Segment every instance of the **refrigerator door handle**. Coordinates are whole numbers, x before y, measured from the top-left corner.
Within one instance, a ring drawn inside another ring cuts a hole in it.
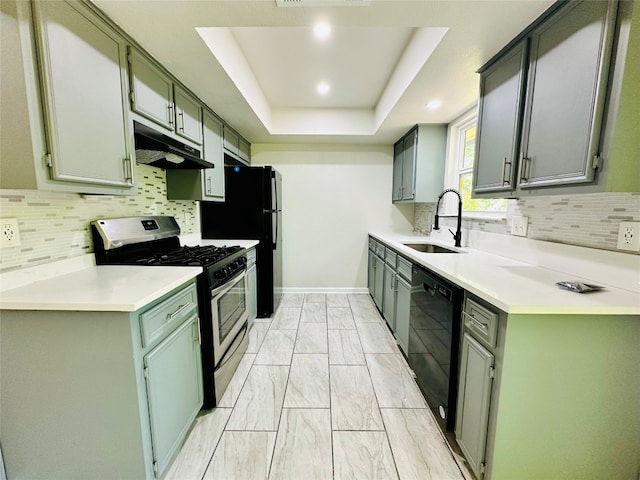
[[[275,176],[275,175],[272,174],[272,206],[274,211],[279,211],[278,200],[277,180]]]

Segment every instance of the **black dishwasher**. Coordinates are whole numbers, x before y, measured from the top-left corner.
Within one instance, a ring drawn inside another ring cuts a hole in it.
[[[458,384],[458,369],[461,310],[464,290],[434,274],[414,265],[412,273],[412,282],[408,358],[408,362],[416,376],[416,380],[430,408],[443,431],[450,431],[454,430]]]

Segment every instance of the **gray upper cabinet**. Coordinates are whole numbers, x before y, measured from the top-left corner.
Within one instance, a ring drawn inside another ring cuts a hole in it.
[[[81,4],[62,2],[33,2],[40,66],[40,79],[48,149],[45,162],[50,167],[52,180],[128,188],[134,185],[130,132],[126,100],[126,54],[123,39],[105,25],[97,15]]]
[[[400,141],[394,145],[393,173],[392,192],[392,201],[394,202],[402,200],[402,183],[403,173],[404,151],[404,142]]]
[[[202,104],[186,90],[179,85],[152,60],[147,56],[133,48],[129,46],[129,67],[131,110],[142,117],[164,128],[169,132],[189,141],[196,145],[201,145],[203,136],[202,125]]]
[[[613,2],[585,2],[572,2],[533,32],[531,36],[531,48],[519,186],[523,188],[561,184],[590,182],[594,179],[596,158],[600,155],[599,144],[611,50],[617,5]]]
[[[612,53],[617,7],[617,1],[562,3],[522,34],[512,46],[481,70],[479,124],[474,175],[474,196],[502,197],[515,196],[529,190],[547,187],[593,183],[601,161],[601,128],[603,123],[610,59]]]
[[[246,165],[250,165],[250,143],[242,137],[234,130],[229,126],[225,124],[223,131],[223,144],[225,153],[237,161]]]
[[[476,159],[474,163],[473,185],[474,193],[514,190],[521,127],[522,107],[521,94],[524,90],[527,55],[527,41],[522,41],[510,52],[481,74],[480,85],[480,99],[478,118],[478,128],[482,133],[476,143]]]
[[[176,133],[184,138],[198,144],[202,144],[202,105],[183,89],[176,84],[174,87],[174,97],[176,113]]]
[[[167,198],[171,200],[190,200],[213,201],[221,202],[225,200],[225,183],[223,153],[223,126],[220,120],[207,110],[203,112],[203,135],[204,159],[213,164],[213,168],[197,170],[186,169],[166,170],[167,188]]]
[[[435,202],[443,189],[446,142],[446,125],[416,125],[394,145],[392,202]]]
[[[173,85],[171,79],[167,76],[149,59],[145,55],[130,47],[129,52],[131,99],[131,110],[169,130],[174,130],[173,93]]]

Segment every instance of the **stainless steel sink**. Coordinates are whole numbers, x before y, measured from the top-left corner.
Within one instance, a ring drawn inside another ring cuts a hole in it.
[[[404,245],[417,251],[427,253],[461,253],[461,252],[444,247],[438,245],[426,243],[422,244],[413,244],[405,243]]]

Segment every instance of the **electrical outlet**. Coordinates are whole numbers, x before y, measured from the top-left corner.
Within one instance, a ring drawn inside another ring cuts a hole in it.
[[[640,251],[640,222],[621,222],[619,226],[617,248],[622,250],[635,251]]]
[[[0,219],[2,228],[2,232],[0,236],[0,248],[20,246],[21,243],[20,238],[17,219],[13,218]]]
[[[512,216],[512,221],[511,234],[517,236],[521,236],[526,237],[528,228],[528,217],[524,216]]]

